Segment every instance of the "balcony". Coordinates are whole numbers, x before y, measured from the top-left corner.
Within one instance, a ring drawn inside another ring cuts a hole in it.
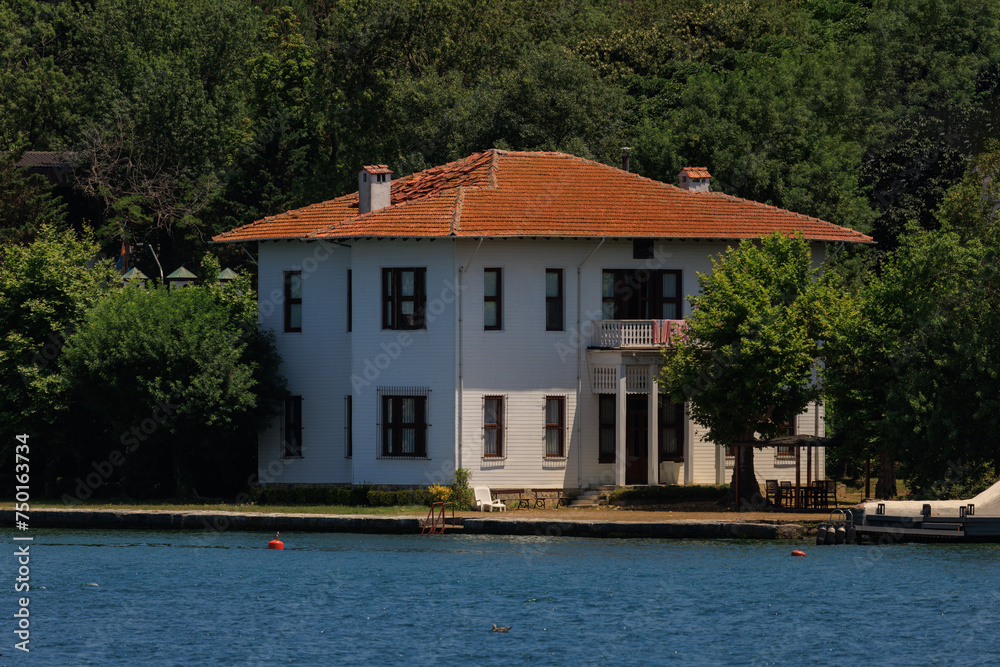
[[[683,320],[595,320],[593,324],[592,348],[613,349],[652,349],[669,347],[673,341],[686,335],[687,323]]]

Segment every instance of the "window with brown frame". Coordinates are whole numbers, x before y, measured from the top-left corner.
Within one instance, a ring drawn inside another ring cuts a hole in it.
[[[284,275],[284,332],[301,332],[302,312],[302,280],[301,271],[286,271]]]
[[[425,268],[382,268],[382,289],[383,299],[382,328],[396,330],[419,329],[425,328],[424,308],[425,296]]]
[[[602,319],[680,319],[682,311],[681,280],[681,270],[652,270],[642,269],[607,269],[602,272]]]
[[[504,445],[504,420],[505,398],[501,396],[485,396],[483,400],[483,431],[484,443],[483,458],[505,458]]]
[[[611,394],[600,394],[599,399],[599,463],[614,463],[616,456],[616,429],[617,407],[616,395]]]
[[[546,331],[562,331],[564,327],[564,308],[563,269],[546,269],[545,274],[546,316]]]
[[[427,397],[416,395],[381,395],[381,436],[380,458],[427,458],[426,437],[427,430],[426,411]]]
[[[557,458],[565,457],[565,396],[547,396],[545,400],[545,456]]]
[[[780,445],[776,447],[775,456],[783,458],[795,458],[795,448],[790,445]],[[796,429],[794,421],[790,421],[780,427],[777,436],[780,437],[784,437],[796,435]]]
[[[675,461],[680,462],[684,460],[683,441],[683,404],[672,402],[668,396],[660,395],[658,399],[658,424],[659,428],[658,443],[660,454],[660,461]]]
[[[502,268],[484,268],[484,330],[502,330]]]

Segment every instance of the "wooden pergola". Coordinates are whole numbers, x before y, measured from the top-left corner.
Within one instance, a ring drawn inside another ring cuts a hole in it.
[[[796,502],[798,507],[798,491],[801,487],[801,472],[800,451],[804,446],[807,451],[806,482],[806,488],[812,484],[812,448],[819,446],[829,446],[834,443],[834,439],[830,438],[804,434],[802,435],[782,436],[766,440],[730,443],[730,446],[737,448],[734,496],[739,508],[739,491],[740,469],[742,463],[741,448],[750,447],[758,448],[788,446],[795,448],[795,464],[796,470],[795,474]]]

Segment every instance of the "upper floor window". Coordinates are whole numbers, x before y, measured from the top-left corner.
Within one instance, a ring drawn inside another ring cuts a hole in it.
[[[639,239],[633,239],[633,259],[654,259],[654,240],[650,238],[641,238]]]
[[[608,269],[603,271],[602,280],[602,319],[681,319],[681,272],[676,270],[652,270],[642,269]]]
[[[546,269],[545,276],[546,310],[546,331],[561,331],[564,327],[564,302],[563,269]]]
[[[425,268],[382,268],[382,290],[383,300],[382,329],[425,329],[424,311],[425,293]]]
[[[301,271],[286,271],[284,275],[284,332],[301,332],[302,312],[302,280]]]
[[[484,330],[502,330],[502,268],[485,268],[484,273]]]
[[[347,310],[346,314],[347,320],[347,324],[346,331],[351,333],[352,329],[352,270],[347,268],[347,291],[346,295],[347,305]]]

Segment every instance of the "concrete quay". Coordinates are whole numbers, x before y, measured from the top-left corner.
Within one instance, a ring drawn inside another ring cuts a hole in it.
[[[177,530],[288,532],[328,532],[394,534],[420,534],[424,518],[413,516],[336,515],[289,513],[84,509],[69,508],[65,509],[33,509],[30,513],[30,528]],[[615,521],[576,519],[521,518],[514,516],[456,517],[457,527],[447,527],[446,533],[474,535],[518,535],[556,537],[734,539],[799,539],[807,534],[805,526],[799,524],[732,520]],[[14,510],[0,510],[0,521],[4,526],[14,527]]]

